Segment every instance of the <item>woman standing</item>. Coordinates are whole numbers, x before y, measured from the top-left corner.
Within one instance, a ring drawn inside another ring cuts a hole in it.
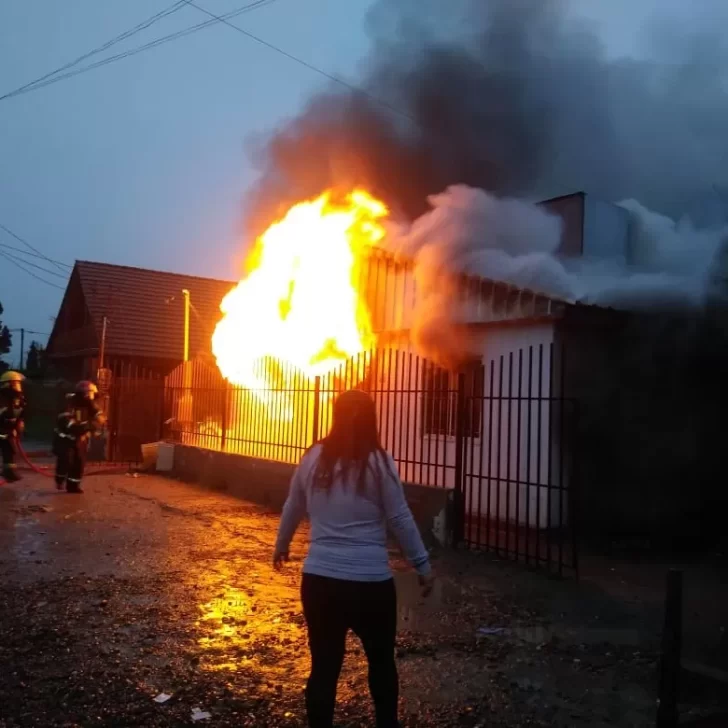
[[[375,708],[378,728],[396,728],[399,687],[395,659],[397,613],[395,585],[388,561],[387,528],[394,533],[410,563],[418,572],[424,595],[431,593],[433,580],[428,556],[404,495],[394,461],[379,443],[375,405],[370,395],[354,389],[341,394],[334,403],[332,428],[328,436],[307,451],[294,474],[280,524],[273,563],[278,570],[288,558],[289,544],[302,518],[308,513],[311,524],[310,549],[303,568],[302,595],[303,609],[308,628],[312,667],[306,690],[306,705],[311,728],[332,728],[337,684],[344,657],[347,632],[351,629],[362,641],[369,665],[369,685]]]

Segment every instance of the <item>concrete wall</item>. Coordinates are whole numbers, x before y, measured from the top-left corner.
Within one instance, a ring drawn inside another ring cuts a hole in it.
[[[204,487],[225,492],[240,498],[279,512],[285,503],[294,466],[288,463],[265,460],[184,445],[175,445],[172,475],[184,481],[198,484]],[[433,541],[442,545],[447,542],[449,492],[443,489],[429,488],[405,482],[404,487],[407,500],[426,543],[431,545]]]
[[[563,224],[562,238],[558,254],[568,258],[584,257],[594,259],[613,260],[617,262],[625,260],[628,255],[629,227],[630,219],[628,211],[613,204],[580,192],[575,194],[552,199],[540,203],[544,209],[560,217]]]
[[[704,337],[696,335],[695,322],[690,314],[637,314],[584,307],[573,309],[558,327],[557,336],[566,345],[565,375],[566,395],[578,399],[579,413],[573,433],[576,475],[575,501],[580,537],[599,546],[621,541],[684,548],[701,548],[725,532],[724,520],[728,498],[724,484],[725,364],[728,359],[728,343],[721,344],[712,331]]]
[[[628,251],[630,216],[628,210],[587,195],[584,202],[583,257],[591,259],[611,260],[617,262],[626,262],[628,255]]]
[[[584,193],[576,193],[544,201],[540,204],[545,210],[560,217],[563,225],[561,244],[557,252],[561,255],[568,257],[580,257],[583,251],[584,215]]]

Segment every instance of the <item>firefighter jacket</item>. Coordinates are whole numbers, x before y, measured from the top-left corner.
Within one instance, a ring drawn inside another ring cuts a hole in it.
[[[4,439],[8,437],[16,437],[22,433],[24,426],[24,422],[23,417],[26,404],[25,398],[23,394],[14,390],[4,389],[0,389],[0,435]]]
[[[58,417],[55,432],[58,439],[70,442],[76,442],[88,439],[89,436],[101,430],[105,423],[105,418],[102,412],[93,402],[86,400],[78,402],[72,399],[67,410],[61,413]]]

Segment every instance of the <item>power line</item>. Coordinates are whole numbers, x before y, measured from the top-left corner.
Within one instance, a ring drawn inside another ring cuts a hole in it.
[[[29,270],[22,264],[11,258],[6,252],[0,251],[0,257],[6,258],[10,262],[14,265],[22,270],[34,278],[50,286],[59,290],[66,290],[62,287],[52,282],[46,280],[40,276]]]
[[[16,262],[20,262],[26,265],[41,271],[49,275],[55,276],[65,280],[67,276],[52,270],[47,269],[32,262],[23,259],[18,256],[11,253],[4,252],[3,255],[8,258],[15,260]]]
[[[23,331],[28,334],[39,336],[50,336],[50,334],[46,332],[40,332],[20,327],[8,329],[11,333],[15,333]]]
[[[1,96],[0,100],[16,95],[68,69],[97,54],[102,52],[137,33],[151,26],[159,20],[176,12],[188,4],[189,0],[178,0],[170,6],[152,16],[146,20],[127,30],[101,45],[52,71],[45,74]]]
[[[37,254],[37,255],[53,265],[63,272],[62,265],[69,269],[71,266],[57,262],[51,259],[20,236],[1,223],[0,224],[0,228],[10,235],[15,239]]]
[[[274,51],[316,73],[354,92],[364,96],[381,106],[398,115],[412,122],[417,123],[414,119],[401,110],[391,105],[382,99],[372,94],[361,87],[351,84],[288,52],[250,32],[230,22],[223,16],[218,16],[190,0],[189,5],[235,30],[250,39]]]
[[[252,40],[278,53],[300,65],[354,92],[363,96],[400,117],[413,123],[419,125],[413,117],[363,88],[350,83],[290,53],[250,32],[243,29],[228,20],[250,10],[275,2],[275,0],[257,0],[245,6],[219,16],[189,0],[185,3],[209,16],[210,20],[173,33],[137,47],[67,73],[54,76],[25,89],[19,89],[0,97],[0,101],[41,88],[134,55],[201,30],[219,22],[228,26]]]
[[[4,243],[0,243],[0,248],[4,249],[20,255],[38,259],[45,260],[45,258],[39,254],[27,251],[15,246],[12,246]],[[48,259],[53,261],[53,262],[70,269],[72,266],[57,260]]]
[[[74,70],[59,74],[38,82],[26,88],[17,89],[0,97],[0,101],[37,90],[61,81],[87,72],[106,65],[132,56],[158,46],[196,32],[216,24],[224,19],[235,17],[245,12],[270,4],[276,0],[253,0],[255,1],[223,15],[218,19],[213,19],[197,24],[147,43]],[[189,5],[189,0],[185,2]]]

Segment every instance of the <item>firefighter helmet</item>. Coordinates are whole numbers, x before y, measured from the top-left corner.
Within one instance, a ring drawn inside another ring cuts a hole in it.
[[[10,370],[0,375],[0,388],[5,389],[12,389],[18,391],[22,391],[22,384],[25,379],[24,375],[16,371]]]
[[[96,385],[92,382],[87,380],[83,380],[78,382],[75,388],[75,393],[80,395],[85,396],[91,399],[98,393],[98,389]]]

